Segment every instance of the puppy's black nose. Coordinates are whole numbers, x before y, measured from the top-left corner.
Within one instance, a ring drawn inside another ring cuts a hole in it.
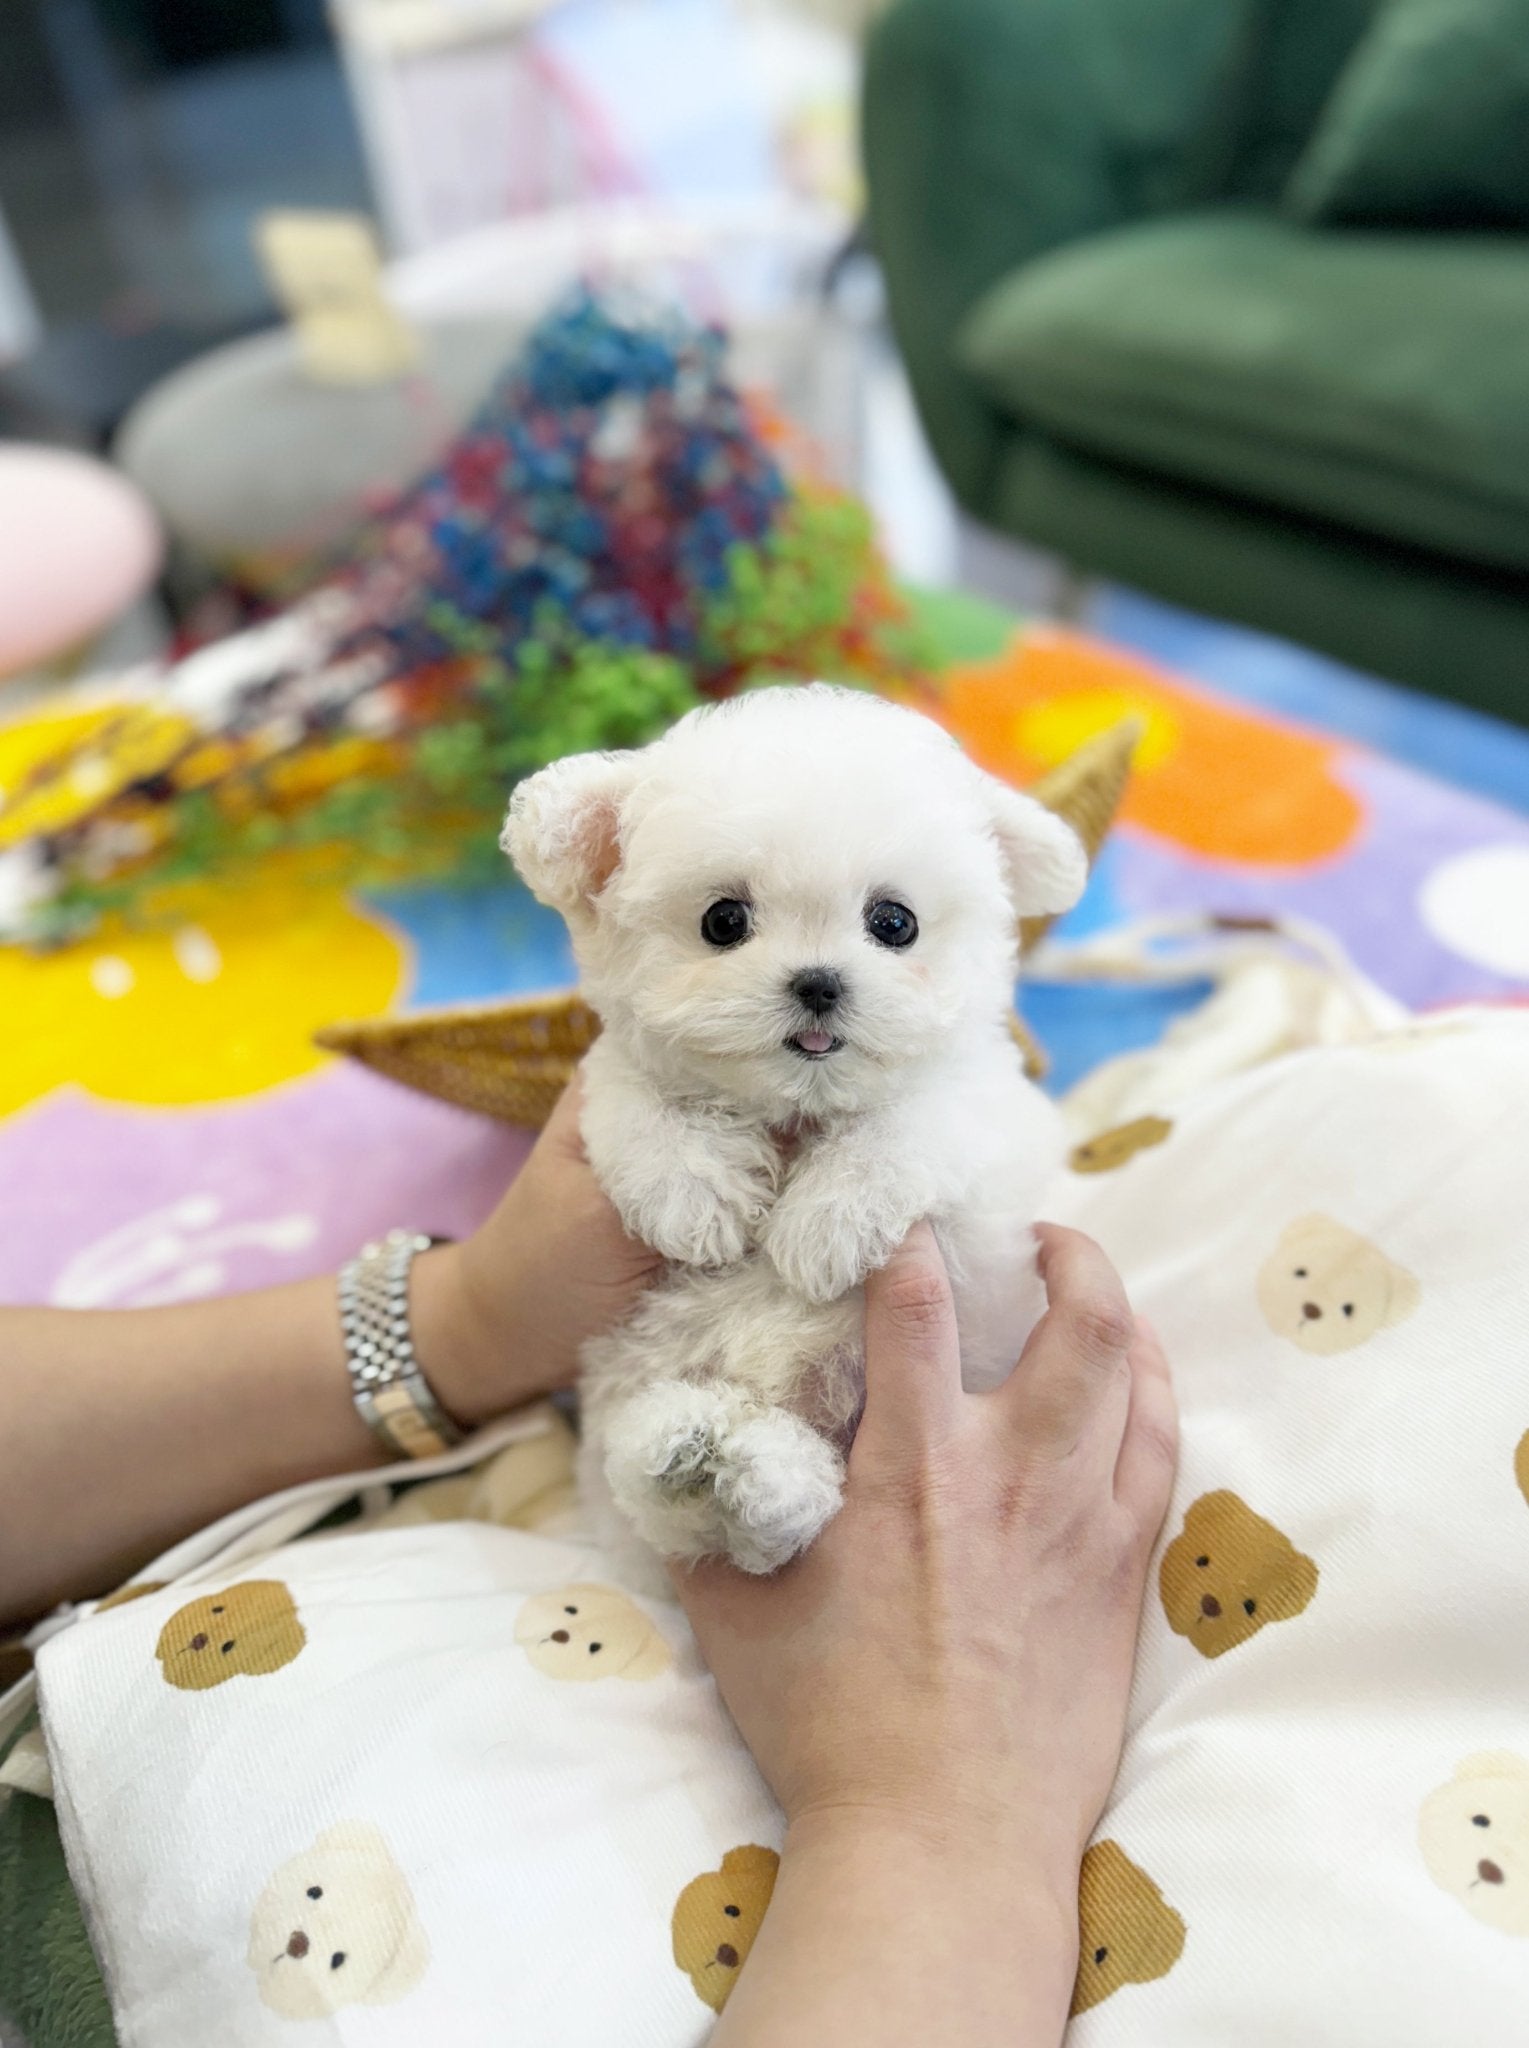
[[[820,1015],[832,1009],[843,993],[842,981],[837,973],[828,968],[810,968],[798,972],[789,984],[790,992],[813,1014]]]

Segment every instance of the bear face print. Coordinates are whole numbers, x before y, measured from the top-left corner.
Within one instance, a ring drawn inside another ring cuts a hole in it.
[[[1418,1305],[1418,1281],[1372,1243],[1326,1215],[1311,1214],[1290,1224],[1259,1272],[1257,1286],[1258,1303],[1271,1329],[1309,1354],[1327,1356],[1350,1350],[1409,1317]]]
[[[1074,1173],[1100,1173],[1118,1169],[1140,1152],[1163,1143],[1173,1131],[1172,1122],[1149,1114],[1101,1133],[1073,1148],[1069,1156],[1069,1166]]]
[[[1158,1886],[1112,1839],[1093,1844],[1085,1853],[1081,1866],[1079,1906],[1080,1936],[1079,1963],[1071,2007],[1073,2017],[1098,2004],[1125,1985],[1150,1982],[1166,1975],[1179,1959],[1186,1940],[1186,1924],[1178,1912],[1166,1902]]]
[[[381,2005],[401,2000],[419,1982],[429,1962],[429,1946],[406,1879],[377,1827],[362,1821],[345,1821],[321,1833],[309,1848],[282,1865],[269,1880],[253,1911],[247,1957],[264,2004],[286,2019],[305,2020],[324,2017],[352,2004]]]
[[[1426,1797],[1419,1816],[1419,1842],[1430,1877],[1482,1923],[1512,1935],[1529,1936],[1529,1760],[1511,1752],[1489,1752],[1468,1757],[1458,1765],[1453,1777]]]
[[[575,1584],[528,1599],[517,1615],[515,1638],[535,1668],[551,1679],[586,1682],[606,1678],[646,1681],[661,1675],[673,1661],[669,1646],[649,1617],[623,1592],[596,1584]]]
[[[689,1883],[676,1901],[671,1924],[674,1961],[690,1978],[697,1995],[714,2011],[721,2012],[755,1941],[773,1892],[780,1860],[775,1850],[748,1844],[726,1852],[719,1870],[706,1872]]]
[[[1186,1512],[1183,1530],[1167,1547],[1160,1566],[1160,1595],[1169,1626],[1209,1659],[1245,1643],[1270,1622],[1289,1620],[1304,1610],[1315,1594],[1319,1575],[1315,1561],[1296,1549],[1289,1538],[1230,1491],[1217,1491],[1198,1498]]]
[[[268,1675],[291,1663],[303,1649],[307,1638],[288,1587],[278,1581],[248,1581],[200,1598],[177,1610],[163,1626],[155,1650],[166,1683],[183,1690],[206,1690],[236,1677]]]

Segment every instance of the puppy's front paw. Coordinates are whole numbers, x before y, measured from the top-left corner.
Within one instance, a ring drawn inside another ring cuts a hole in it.
[[[733,1264],[742,1258],[765,1212],[764,1197],[749,1180],[725,1176],[707,1177],[677,1169],[659,1182],[625,1219],[630,1229],[664,1257],[682,1264],[711,1267]]]
[[[885,1262],[911,1225],[912,1217],[861,1210],[833,1190],[810,1191],[800,1185],[789,1189],[768,1217],[762,1236],[763,1247],[787,1286],[810,1302],[823,1303],[835,1300],[863,1281],[867,1272]]]

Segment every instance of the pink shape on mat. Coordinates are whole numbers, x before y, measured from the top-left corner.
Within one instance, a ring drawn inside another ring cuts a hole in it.
[[[124,1307],[267,1286],[335,1268],[368,1238],[401,1223],[452,1237],[467,1233],[489,1210],[524,1160],[532,1136],[404,1090],[352,1066],[340,1065],[243,1103],[186,1110],[144,1110],[102,1103],[77,1089],[64,1089],[0,1125],[0,1301]]]

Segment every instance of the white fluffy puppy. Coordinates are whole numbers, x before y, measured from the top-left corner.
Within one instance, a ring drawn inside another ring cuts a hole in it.
[[[1007,1026],[1017,963],[1017,919],[1071,906],[1087,867],[1080,841],[1055,814],[976,768],[933,721],[860,693],[819,684],[762,691],[692,713],[647,749],[564,758],[518,786],[502,841],[529,887],[568,920],[586,994],[604,1028],[585,1065],[584,1141],[591,1164],[630,1232],[664,1255],[669,1267],[623,1327],[589,1345],[584,1362],[584,1482],[603,1537],[618,1537],[609,1504],[659,1554],[687,1559],[723,1553],[749,1572],[770,1572],[808,1544],[839,1506],[845,1444],[861,1400],[862,1282],[922,1216],[932,1220],[952,1274],[968,1385],[992,1385],[1010,1370],[1036,1297],[1031,1227],[1041,1186],[1062,1151],[1057,1114],[1025,1077]]]

